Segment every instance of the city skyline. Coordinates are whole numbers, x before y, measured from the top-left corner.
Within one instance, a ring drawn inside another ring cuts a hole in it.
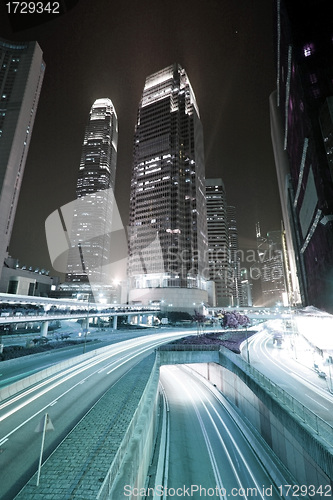
[[[275,85],[273,49],[272,5],[262,1],[253,9],[244,2],[237,7],[230,2],[216,2],[212,0],[203,8],[196,2],[185,2],[180,9],[179,15],[175,20],[171,14],[172,9],[161,11],[151,4],[151,17],[148,21],[137,6],[130,15],[125,7],[113,5],[114,30],[106,33],[102,18],[107,16],[110,6],[105,3],[94,8],[89,19],[89,26],[101,26],[101,30],[93,30],[94,47],[101,49],[93,53],[91,43],[82,34],[88,21],[86,8],[80,4],[62,18],[42,26],[14,35],[3,26],[2,33],[13,38],[34,38],[40,41],[48,69],[32,142],[10,252],[23,263],[50,268],[43,231],[44,221],[52,211],[75,199],[76,167],[80,153],[82,123],[85,109],[95,99],[105,94],[112,99],[118,112],[120,130],[118,160],[120,175],[116,183],[116,197],[125,225],[127,224],[131,157],[131,143],[133,139],[136,110],[145,76],[177,60],[185,67],[196,93],[204,127],[206,177],[222,177],[228,190],[230,202],[238,208],[240,247],[253,247],[255,239],[255,223],[259,217],[261,207],[265,207],[262,224],[270,230],[280,225],[280,211],[269,128],[268,98]],[[36,220],[35,228],[28,230],[26,220],[29,213]],[[43,187],[37,174],[44,165],[44,182]],[[149,24],[149,35],[143,36],[139,30]],[[74,29],[72,35],[67,30],[69,25]],[[64,134],[72,139],[70,146]],[[60,99],[65,104],[60,108]]]

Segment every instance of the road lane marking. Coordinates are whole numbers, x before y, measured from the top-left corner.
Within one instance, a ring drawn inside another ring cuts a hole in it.
[[[44,389],[41,393],[32,397],[29,401],[21,403],[19,406],[9,412],[5,415],[0,418],[0,421],[3,420],[20,409],[25,406],[30,402],[36,399],[42,395],[56,387],[74,376],[72,373],[71,375],[60,381],[57,381],[52,387]],[[7,438],[22,427],[31,420],[44,411],[50,406],[50,402],[47,405],[28,418],[2,438],[4,439]],[[141,350],[135,354],[129,353],[120,358],[118,361],[122,360],[126,357],[131,356],[130,360],[141,354],[146,350],[155,348],[155,346],[166,342],[161,340],[158,342],[156,342],[147,347],[143,350]],[[79,381],[56,398],[58,400],[77,387],[83,381]],[[87,376],[85,380],[86,380],[99,372],[96,369],[96,371]],[[81,373],[86,368],[81,368],[77,374]],[[123,361],[119,366],[123,365],[127,361]],[[118,368],[116,367],[110,371],[114,371]],[[133,347],[129,347],[132,349]]]
[[[226,496],[221,492],[225,491],[219,469],[211,442],[199,411],[192,395],[189,390],[183,382],[179,381],[179,379],[169,368],[169,375],[174,378],[177,386],[181,385],[183,390],[187,395],[192,402],[193,408],[196,414],[201,430],[207,450],[215,480],[217,485],[219,489],[219,495],[220,499],[226,499]],[[237,472],[235,472],[236,476],[237,478]]]
[[[317,404],[321,406],[328,411],[329,411],[329,409],[310,396],[307,394],[304,395],[306,396],[316,403]]]
[[[325,399],[329,402],[331,402],[331,397],[325,393],[323,389],[317,386],[312,382],[311,381],[307,381],[303,376],[298,374],[294,372],[291,372],[291,376],[292,376],[297,379],[301,379],[300,381],[311,390],[317,394],[319,396]],[[323,406],[329,411],[330,411],[328,407]],[[315,399],[313,400],[317,402]]]
[[[237,458],[239,457],[242,461],[244,465],[255,485],[262,499],[264,500],[259,484],[252,472],[252,470],[240,448],[236,442],[232,434],[219,413],[207,396],[199,384],[196,384],[199,394],[201,393],[200,399],[201,399],[204,408],[217,434],[219,440],[221,444],[224,449],[228,459],[231,466],[234,471],[235,476],[241,488],[247,489],[243,485],[242,481],[237,472],[232,458],[217,426],[210,411],[204,401],[205,399],[213,410],[229,438],[238,454],[235,458],[239,469],[239,464]],[[233,421],[230,414],[229,415]]]

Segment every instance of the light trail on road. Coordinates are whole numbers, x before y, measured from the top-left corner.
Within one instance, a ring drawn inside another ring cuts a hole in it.
[[[35,396],[26,401],[19,406],[17,406],[12,411],[0,416],[0,422],[2,421],[13,413],[59,385],[65,382],[71,378],[95,366],[128,350],[130,345],[133,348],[142,345],[142,342],[133,341],[129,341],[129,343],[122,342],[118,347],[112,347],[106,352],[99,354],[96,350],[96,356],[80,362],[76,365],[72,366],[65,370],[60,372],[49,378],[40,382],[32,387],[26,389],[17,395],[12,397],[8,400],[0,404],[0,412],[6,407],[14,404],[21,399],[34,392],[38,392]],[[128,354],[118,360],[111,363],[97,373],[101,373],[115,363],[119,363],[122,359],[126,359],[130,356]],[[147,349],[144,349],[136,354],[137,355],[148,349],[154,348],[160,345],[162,341],[157,341],[151,344]],[[97,372],[93,372],[88,376],[92,376]],[[39,390],[46,386],[48,386],[43,390]]]
[[[40,443],[40,435],[34,431],[42,416],[47,412],[50,416],[55,430],[47,434],[43,459],[45,460],[97,401],[126,373],[141,360],[159,346],[185,334],[174,332],[146,336],[112,345],[102,353],[96,351],[96,355],[80,361],[76,364],[27,389],[3,402],[0,406],[1,433],[0,438],[0,498],[6,500],[13,497],[35,472],[39,455]]]
[[[168,401],[170,425],[169,459],[167,484],[169,489],[198,487],[202,491],[210,492],[209,497],[218,499],[237,498],[250,499],[253,495],[264,500],[268,497],[275,499],[281,499],[281,495],[278,489],[272,483],[271,477],[255,453],[236,422],[218,398],[209,390],[205,384],[191,373],[178,366],[162,366],[161,371],[161,381]],[[268,466],[273,470],[275,466],[272,461]]]
[[[284,348],[280,349],[273,347],[272,335],[265,330],[250,338],[248,342],[249,353],[251,365],[271,380],[282,388],[307,408],[331,425],[333,424],[333,397],[323,385],[321,380],[316,380],[314,372],[309,368],[304,366],[288,356]],[[244,345],[242,352],[244,359],[247,359],[247,347]]]

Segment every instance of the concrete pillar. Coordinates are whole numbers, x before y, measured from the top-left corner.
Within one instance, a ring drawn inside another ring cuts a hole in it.
[[[89,318],[84,318],[82,322],[82,328],[83,332],[87,332],[89,328]]]
[[[148,323],[148,316],[146,315],[142,315],[141,318],[141,324],[147,325]]]
[[[41,325],[41,336],[46,337],[47,337],[48,333],[48,329],[49,321],[43,321]]]
[[[114,315],[113,318],[113,330],[117,330],[117,320],[118,316],[116,315]]]

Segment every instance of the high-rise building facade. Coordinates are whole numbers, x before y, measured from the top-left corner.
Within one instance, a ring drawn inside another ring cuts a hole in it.
[[[252,307],[253,305],[252,294],[252,283],[249,276],[249,272],[247,268],[243,267],[241,268],[240,277],[240,294],[239,305],[242,307]]]
[[[241,293],[240,289],[241,273],[241,266],[239,248],[238,237],[238,233],[236,213],[236,207],[228,204],[227,209],[228,230],[229,238],[229,247],[230,257],[231,277],[232,299],[232,306],[239,306]]]
[[[289,258],[292,287],[290,302],[295,303],[312,304],[318,307],[332,310],[333,298],[333,193],[331,145],[333,130],[332,112],[333,78],[332,7],[332,0],[276,0],[276,37],[277,91],[270,97],[272,137]]]
[[[131,187],[130,213],[129,256],[128,271],[130,292],[129,297],[130,302],[152,302],[167,303],[169,307],[183,309],[206,300],[205,284],[208,277],[206,204],[205,197],[205,177],[203,133],[196,99],[186,72],[180,65],[174,64],[150,76],[146,80],[138,111],[134,140],[133,165]]]
[[[45,70],[45,66],[39,45],[35,42],[13,42],[0,39],[0,268],[3,265],[7,252],[12,230],[26,161],[40,94]]]
[[[278,230],[268,232],[266,236],[262,236],[259,223],[257,223],[256,228],[257,247],[258,257],[257,268],[261,286],[261,292],[262,296],[260,305],[267,307],[273,307],[277,305],[288,305],[286,276],[285,255],[283,247],[284,241],[283,231]]]
[[[118,121],[115,109],[110,99],[106,98],[96,99],[91,108],[88,122],[85,131],[76,190],[77,198],[75,205],[71,230],[71,247],[68,258],[66,281],[73,284],[86,283],[93,285],[106,285],[110,284],[111,279],[107,272],[110,261],[112,221],[112,216],[114,201],[114,189],[116,170],[118,134]]]
[[[222,179],[218,178],[206,179],[207,228],[208,232],[209,264],[210,280],[215,283],[215,290],[216,304],[211,304],[217,307],[227,307],[233,304],[233,288],[231,264],[230,258],[229,237],[226,194],[224,185]]]

